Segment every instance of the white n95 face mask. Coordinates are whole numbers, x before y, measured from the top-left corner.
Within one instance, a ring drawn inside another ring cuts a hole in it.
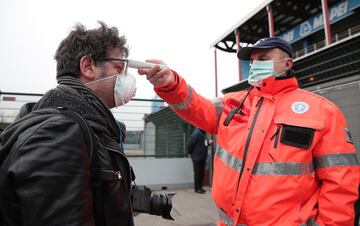
[[[127,103],[131,100],[131,98],[135,96],[136,90],[136,77],[128,73],[121,73],[116,76],[116,79],[114,87],[114,94],[115,106],[118,107]]]

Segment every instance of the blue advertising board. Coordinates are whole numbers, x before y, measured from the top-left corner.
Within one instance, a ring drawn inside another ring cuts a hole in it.
[[[295,26],[289,30],[285,32],[279,34],[278,36],[290,43],[293,43],[319,30],[324,28],[324,23],[322,11],[321,11],[303,22]],[[338,2],[329,8],[329,17],[330,23],[334,23],[352,14],[354,9],[360,6],[360,0],[345,0]]]
[[[247,80],[249,75],[250,65],[249,66],[250,61],[246,60],[242,60],[240,61],[241,63],[241,69],[242,77],[242,81]]]

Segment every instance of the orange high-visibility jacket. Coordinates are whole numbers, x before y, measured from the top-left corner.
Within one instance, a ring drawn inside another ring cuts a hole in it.
[[[221,98],[209,100],[199,95],[177,74],[178,85],[170,90],[154,88],[158,95],[163,98],[176,113],[195,126],[217,135],[217,149],[214,159],[214,169],[212,189],[212,196],[219,210],[219,218],[218,225],[264,226],[269,225],[333,225],[354,225],[354,203],[357,199],[360,172],[351,135],[341,111],[331,102],[320,96],[299,88],[295,78],[280,80],[270,79],[259,89],[253,88],[245,99],[246,91],[230,93]],[[223,123],[233,108],[234,110],[245,97],[244,105],[226,127]]]

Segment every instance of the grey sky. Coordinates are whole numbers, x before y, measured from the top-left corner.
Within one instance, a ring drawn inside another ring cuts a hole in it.
[[[96,1],[88,0],[64,0],[60,1],[38,0],[0,0],[0,90],[10,92],[19,92],[42,93],[56,85],[55,74],[55,63],[53,56],[59,43],[68,33],[75,23],[79,22],[90,28],[96,27],[99,19],[110,25],[118,27],[120,32],[127,37],[130,48],[130,58],[140,60],[155,58],[164,60],[169,66],[180,74],[200,93],[210,98],[215,96],[214,81],[214,58],[213,49],[208,48],[211,43],[261,2],[260,0],[247,1],[235,0],[210,0],[206,1],[184,0],[154,0],[150,1],[142,0],[115,1],[109,0]],[[219,90],[236,83],[238,78],[235,54],[228,54],[218,51],[219,71]],[[138,90],[135,98],[151,98],[154,94],[151,87],[143,77],[137,76]],[[137,75],[136,71],[132,73]]]

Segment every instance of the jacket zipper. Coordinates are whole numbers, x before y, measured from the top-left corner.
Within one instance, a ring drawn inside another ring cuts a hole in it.
[[[105,180],[110,181],[111,181],[111,182],[116,180],[120,181],[122,180],[122,176],[120,171],[109,170],[103,169],[97,169],[96,171],[100,177],[101,178],[105,178]],[[108,175],[110,174],[111,176],[111,180]]]
[[[120,182],[122,179],[121,172],[120,171],[116,171],[115,173],[117,177],[117,178]]]
[[[121,152],[120,152],[117,150],[107,146],[101,143],[99,139],[99,144],[105,148],[111,151],[121,155],[127,160],[126,156]],[[117,176],[117,177],[122,179],[121,172],[122,171],[113,171]],[[130,182],[130,184],[132,180],[131,176],[131,173],[130,164],[128,163]]]
[[[271,140],[275,139],[274,140],[274,149],[276,149],[278,144],[279,136],[280,128],[282,127],[278,126],[276,132],[272,135]]]
[[[251,125],[250,130],[247,137],[245,147],[243,156],[243,160],[237,185],[236,194],[238,193],[239,186],[242,175],[246,161],[248,151],[252,135],[257,119],[263,102],[263,98],[262,96],[256,105],[258,107]]]
[[[127,195],[129,199],[130,207],[132,210],[132,200],[130,196],[131,196],[132,185],[131,184],[133,180],[132,177],[131,167],[129,162],[127,158],[124,153],[121,152],[111,147],[109,147],[101,143],[99,139],[99,144],[105,148],[106,148],[111,151],[116,153],[119,154],[124,157],[127,162],[128,166],[129,174],[128,172],[129,179],[128,190]],[[114,171],[117,175],[119,180],[120,177],[122,180],[121,171]]]
[[[129,200],[130,206],[131,210],[132,208],[132,200],[130,196],[131,190],[131,184],[133,180],[132,178],[131,167],[129,162],[127,158],[124,153],[121,152],[113,148],[107,146],[101,143],[99,138],[99,142],[100,146],[101,146],[111,151],[121,155],[124,157],[127,162],[128,166],[129,174],[129,179],[128,190],[127,195]],[[116,175],[118,179],[119,180],[123,179],[122,178],[121,172],[120,170],[118,171],[113,171]]]

